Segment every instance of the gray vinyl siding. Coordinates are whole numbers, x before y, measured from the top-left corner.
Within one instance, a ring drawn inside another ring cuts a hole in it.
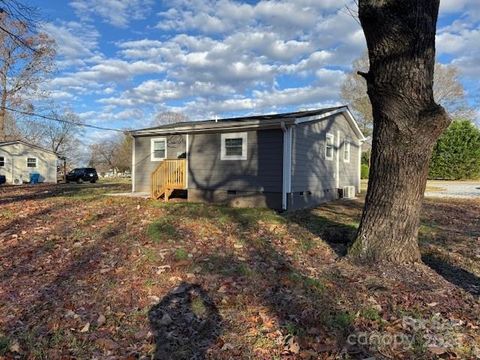
[[[292,193],[289,197],[289,208],[294,209],[314,206],[319,203],[338,198],[338,191],[336,187],[336,170],[337,154],[339,150],[339,187],[350,185],[358,187],[358,138],[343,114],[337,114],[321,121],[304,123],[296,126],[294,131],[292,151]],[[327,132],[334,136],[333,160],[327,160],[325,156],[325,145]],[[351,154],[349,163],[343,163],[343,143],[346,138],[351,142]],[[340,134],[340,149],[337,148],[337,142],[338,130]]]
[[[53,153],[46,151],[20,143],[12,143],[14,144],[5,145],[0,147],[0,157],[4,157],[4,166],[0,167],[0,175],[6,176],[6,182],[10,184],[13,183],[14,179],[21,179],[26,182],[30,181],[30,177],[33,172],[39,174],[39,181],[46,183],[57,183],[57,163],[58,157]],[[27,158],[37,158],[36,167],[27,167]]]
[[[157,136],[134,137],[135,154],[134,167],[135,174],[134,172],[135,192],[150,192],[150,178],[151,174],[159,165],[161,161],[151,161],[151,139],[156,138],[167,138],[167,159],[176,159],[186,152],[186,135],[161,135]]]
[[[282,192],[282,166],[283,132],[279,129],[271,130],[247,131],[247,160],[221,160],[221,133],[195,134],[189,136],[190,149],[189,154],[189,188],[207,190],[229,190],[245,192],[255,191],[260,192]]]

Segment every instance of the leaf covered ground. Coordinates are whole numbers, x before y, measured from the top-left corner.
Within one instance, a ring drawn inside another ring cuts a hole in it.
[[[105,196],[109,192],[126,191],[128,185],[103,184],[8,187],[0,188],[0,358],[55,359],[204,359],[417,359],[472,359],[480,357],[480,200],[425,200],[420,238],[424,264],[395,270],[389,267],[368,268],[350,263],[344,257],[348,241],[352,239],[361,214],[362,200],[333,202],[312,210],[283,215],[264,209],[234,209],[220,206],[180,202],[168,203],[136,198]]]

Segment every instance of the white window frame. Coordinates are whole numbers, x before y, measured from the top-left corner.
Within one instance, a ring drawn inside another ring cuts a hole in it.
[[[334,156],[335,138],[333,134],[329,133],[327,133],[325,139],[325,159],[328,160],[333,160]],[[331,152],[331,156],[328,156],[328,149],[329,145],[328,140],[331,139],[331,147],[332,151]]]
[[[227,133],[221,134],[221,160],[247,160],[248,137],[247,132],[242,132],[240,133]],[[225,140],[228,139],[235,139],[237,138],[241,138],[242,140],[242,154],[240,155],[227,155],[226,152]]]
[[[4,156],[0,156],[0,167],[5,167],[6,160]]]
[[[38,166],[38,158],[31,156],[29,157],[27,157],[26,160],[26,167],[29,168],[37,168]],[[35,166],[28,166],[28,162],[29,164],[28,160],[31,159],[35,159]]]
[[[349,141],[347,140],[344,141],[343,150],[343,160],[345,163],[349,163],[350,162],[351,154],[351,145]],[[347,155],[349,156],[346,156]]]
[[[166,159],[167,157],[167,138],[165,137],[158,137],[156,138],[152,138],[151,141],[151,161],[162,161]],[[165,143],[165,154],[163,158],[161,158],[155,157],[155,151],[154,146],[155,142],[159,142],[162,141]]]

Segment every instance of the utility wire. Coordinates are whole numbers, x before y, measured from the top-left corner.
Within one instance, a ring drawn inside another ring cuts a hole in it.
[[[33,52],[37,54],[38,50],[34,48],[25,42],[22,38],[18,36],[1,26],[0,25],[0,30],[4,32],[12,38],[13,38],[13,40],[22,46],[26,47],[27,48]]]
[[[12,39],[21,45],[24,46],[29,49],[35,53],[39,52],[38,51],[38,50],[34,48],[25,42],[22,38],[8,30],[2,26],[0,26],[0,30],[4,32],[9,35]],[[0,7],[0,14],[4,13],[8,14],[8,12],[4,10],[4,9]]]
[[[61,119],[45,115],[38,114],[30,112],[13,109],[8,107],[4,107],[4,109],[21,114],[29,116],[32,116],[48,120],[60,122],[69,124],[82,127],[91,128],[99,130],[108,131],[112,131],[116,132],[125,133],[125,131],[123,130],[112,128],[103,127],[89,124],[76,123],[72,121],[64,119]]]

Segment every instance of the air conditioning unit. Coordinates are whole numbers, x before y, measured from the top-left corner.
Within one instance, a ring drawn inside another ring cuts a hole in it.
[[[14,178],[13,180],[13,184],[16,185],[21,185],[23,184],[23,180],[20,176],[20,178]]]
[[[12,182],[14,186],[15,185],[22,185],[23,183],[23,176],[21,175],[18,177],[14,177]]]
[[[345,198],[350,199],[355,198],[356,193],[355,188],[354,186],[344,186],[342,190],[342,198]]]

